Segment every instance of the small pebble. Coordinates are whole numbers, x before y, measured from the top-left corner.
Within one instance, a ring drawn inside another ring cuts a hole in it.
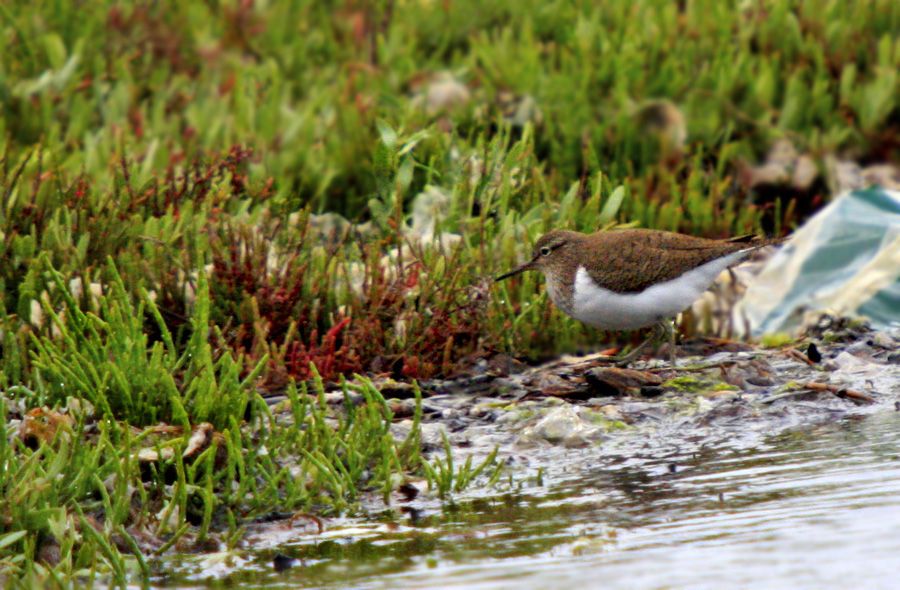
[[[885,332],[877,332],[872,336],[872,341],[874,345],[885,349],[891,350],[896,348],[897,346],[893,339],[890,335]]]
[[[654,385],[645,385],[640,388],[640,395],[645,398],[653,398],[658,397],[666,391],[663,387]]]
[[[806,356],[814,363],[820,363],[822,359],[822,356],[817,347],[815,343],[810,342],[806,352]]]
[[[281,572],[290,569],[294,564],[294,559],[278,552],[273,559],[273,567],[276,572]]]

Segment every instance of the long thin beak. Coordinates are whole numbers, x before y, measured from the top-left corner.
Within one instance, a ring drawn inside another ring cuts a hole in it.
[[[525,271],[535,268],[535,260],[533,259],[516,268],[495,278],[495,282],[498,282],[519,274]]]

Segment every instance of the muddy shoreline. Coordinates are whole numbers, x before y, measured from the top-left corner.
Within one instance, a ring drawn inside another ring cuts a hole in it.
[[[157,583],[184,583],[272,575],[289,569],[327,577],[347,566],[371,575],[392,570],[396,549],[385,549],[377,563],[354,558],[360,547],[377,552],[382,544],[425,556],[437,550],[422,539],[441,547],[463,533],[464,544],[474,543],[494,519],[521,519],[542,501],[556,506],[555,496],[579,490],[559,506],[603,505],[603,527],[575,540],[568,552],[595,551],[615,541],[616,531],[634,526],[629,507],[639,497],[652,500],[655,487],[721,460],[723,451],[738,457],[769,445],[769,441],[832,426],[848,419],[900,412],[900,329],[873,331],[858,322],[828,318],[809,329],[804,337],[780,347],[767,348],[717,340],[692,340],[683,345],[676,369],[657,359],[642,360],[626,370],[613,369],[602,355],[566,356],[531,368],[506,358],[483,361],[475,375],[421,383],[421,442],[426,456],[440,457],[449,439],[455,461],[480,461],[495,451],[505,474],[496,486],[474,485],[465,491],[442,498],[422,480],[408,480],[392,494],[388,503],[375,493],[362,498],[363,514],[325,518],[276,514],[248,523],[246,536],[234,551],[200,556],[172,555],[159,560],[168,574]],[[413,426],[416,402],[412,384],[385,382],[379,384],[395,416],[391,434],[403,441]],[[695,501],[724,507],[741,490],[726,483],[705,490]],[[354,398],[336,390],[325,396],[334,407]],[[566,531],[568,517],[543,517]],[[272,400],[275,415],[286,417],[277,398]]]
[[[658,359],[640,360],[627,369],[615,368],[604,355],[566,356],[531,368],[508,358],[480,362],[475,374],[454,379],[422,382],[424,441],[428,449],[437,449],[437,429],[444,428],[459,449],[491,447],[477,440],[483,434],[506,445],[547,444],[573,448],[608,444],[633,437],[633,432],[673,428],[683,436],[702,435],[702,428],[734,428],[775,431],[855,412],[871,412],[894,408],[900,397],[900,329],[873,331],[861,322],[824,317],[801,338],[774,348],[716,339],[694,339],[680,346],[676,368]],[[415,405],[411,387],[403,384],[381,384],[394,412],[397,435],[402,436]],[[491,433],[480,433],[487,424]]]

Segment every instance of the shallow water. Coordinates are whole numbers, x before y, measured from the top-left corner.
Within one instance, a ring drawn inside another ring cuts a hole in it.
[[[724,432],[694,444],[623,449],[589,450],[537,449],[555,466],[541,482],[534,479],[517,491],[445,506],[420,504],[412,513],[397,510],[383,514],[380,522],[330,521],[324,534],[287,535],[271,548],[226,557],[217,565],[208,560],[169,562],[162,584],[193,585],[213,577],[225,582],[282,587],[426,588],[533,588],[588,587],[621,588],[900,588],[900,412],[882,410],[869,416],[853,416],[769,436],[739,438]],[[277,553],[294,559],[292,568],[276,573],[272,559]]]

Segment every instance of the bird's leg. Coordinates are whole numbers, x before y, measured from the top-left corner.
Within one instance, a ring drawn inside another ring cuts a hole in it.
[[[675,349],[676,335],[672,320],[666,319],[659,324],[667,337],[668,337],[669,351],[669,357],[670,363],[673,368],[676,366],[676,356]]]
[[[616,367],[625,367],[635,360],[645,347],[652,343],[658,342],[665,333],[665,326],[663,322],[653,325],[653,332],[649,337],[627,354],[614,357]]]

